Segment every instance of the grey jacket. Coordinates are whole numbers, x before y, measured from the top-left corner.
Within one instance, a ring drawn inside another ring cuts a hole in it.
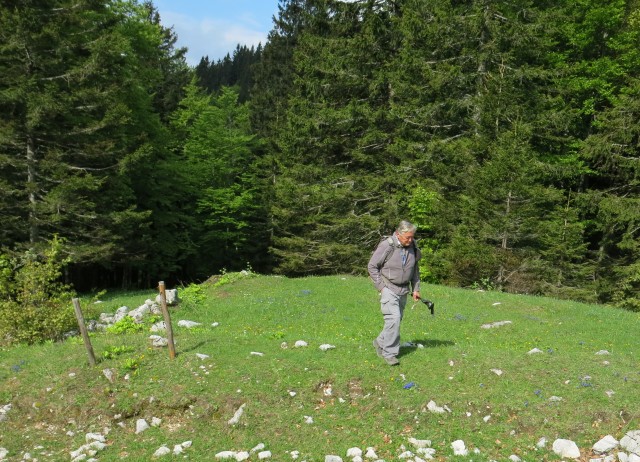
[[[382,240],[370,258],[368,265],[368,272],[377,290],[381,291],[385,286],[398,295],[403,295],[420,290],[420,276],[418,262],[421,257],[421,252],[414,244],[407,247],[402,247],[394,233],[392,237],[394,249],[385,264],[384,259],[390,250],[390,245],[386,238]],[[406,255],[404,266],[402,262],[404,252]]]

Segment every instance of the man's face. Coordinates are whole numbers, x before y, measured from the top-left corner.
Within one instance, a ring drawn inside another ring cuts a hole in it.
[[[412,242],[414,238],[415,233],[411,232],[406,232],[401,234],[397,232],[397,236],[400,243],[403,247],[409,247]]]

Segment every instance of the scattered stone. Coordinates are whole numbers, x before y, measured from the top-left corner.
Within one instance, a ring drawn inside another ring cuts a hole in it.
[[[481,325],[481,328],[485,329],[489,329],[506,325],[512,324],[512,321],[507,321],[509,320],[505,321],[501,321],[485,324]]]
[[[580,452],[578,447],[574,441],[563,439],[556,439],[553,443],[552,448],[555,454],[556,454],[563,458],[571,458],[576,459],[580,457]]]
[[[165,301],[167,305],[176,305],[179,301],[177,289],[168,289],[166,290],[165,291]],[[158,294],[155,300],[157,304],[161,304],[162,300],[161,301],[161,296],[162,295]]]
[[[352,447],[347,450],[346,455],[347,457],[352,458],[362,456],[362,452],[363,453],[361,449],[357,447]]]
[[[236,425],[239,421],[241,417],[243,414],[246,403],[243,403],[236,411],[233,416],[228,422],[229,425]]]
[[[280,344],[281,349],[288,349],[288,343],[285,341]]]
[[[262,460],[271,458],[272,454],[270,451],[262,451],[258,453],[258,456],[259,460]]]
[[[610,353],[606,350],[599,350],[599,351],[594,354],[596,355],[609,355]]]
[[[500,377],[503,373],[503,371],[499,369],[494,369],[496,368],[489,370]]]
[[[179,327],[192,328],[202,325],[203,324],[194,321],[184,320],[179,320],[177,324]]]
[[[129,309],[127,306],[123,306],[117,309],[113,317],[113,323],[116,323],[121,320],[126,316],[129,311]]]
[[[556,396],[551,396],[548,400],[548,401],[553,402],[558,402],[563,401],[563,398]]]
[[[594,452],[600,454],[607,453],[612,450],[619,446],[619,441],[617,440],[611,435],[607,435],[597,442],[593,447]]]
[[[457,440],[450,444],[454,452],[454,455],[459,455],[464,456],[468,455],[468,451],[463,440]]]
[[[540,449],[546,448],[547,440],[545,437],[541,437],[536,444],[536,447]]]
[[[236,454],[236,452],[232,451],[224,451],[217,453],[215,456],[216,459],[230,459],[235,458]]]
[[[152,346],[157,347],[164,347],[168,345],[168,339],[162,337],[157,335],[152,335],[148,337],[152,342]]]
[[[2,460],[6,459],[9,453],[9,452],[6,448],[2,447],[0,447],[0,460]]]
[[[408,438],[408,442],[412,444],[414,447],[419,448],[426,448],[431,446],[431,440],[419,440],[415,438],[411,437],[412,438]]]
[[[260,443],[250,450],[250,453],[253,453],[261,451],[266,448],[264,443]]]
[[[159,427],[161,425],[162,421],[161,419],[156,417],[152,417],[152,419],[151,426],[155,427]]]
[[[299,456],[299,451],[298,451],[295,450],[290,452],[290,457],[291,455],[292,459],[297,459]]]
[[[147,423],[145,419],[138,419],[136,423],[136,429],[135,433],[138,434],[143,432],[149,428],[150,428],[148,423]]]
[[[249,355],[260,356],[264,356],[264,353],[260,352],[258,352],[253,351],[249,353],[251,354]]]
[[[99,442],[104,443],[106,442],[106,438],[102,435],[97,433],[88,433],[85,435],[85,439],[86,443],[91,443],[95,441]]]
[[[113,369],[107,368],[102,371],[104,376],[105,376],[110,383],[114,383],[115,379],[116,371]]]
[[[150,330],[151,332],[155,332],[166,331],[166,325],[164,321],[159,321],[151,326]]]
[[[509,458],[512,462],[521,462],[521,459],[516,455],[510,455]]]
[[[377,459],[378,457],[373,447],[368,447],[366,453],[365,452],[365,457],[371,459]]]
[[[340,457],[336,455],[326,455],[325,458],[325,462],[343,462],[343,459]]]
[[[414,457],[414,453],[410,451],[405,451],[399,455],[398,458],[401,459],[407,459],[412,458]]]
[[[219,322],[214,322],[210,325],[213,327],[215,327],[219,326]]]
[[[501,302],[496,302],[492,304],[492,306],[496,306],[501,305]]]
[[[634,431],[630,431],[626,433],[624,437],[620,441],[620,446],[625,450],[636,455],[640,456],[640,430],[636,430]]]
[[[197,353],[196,354],[196,355],[199,359],[204,360],[210,358],[210,356],[205,354]]]
[[[137,308],[127,313],[128,316],[134,319],[136,323],[140,323],[143,321],[144,317],[150,314],[151,312],[150,306],[145,303]]]
[[[532,355],[530,354],[535,354],[542,353],[542,350],[538,349],[539,348],[535,348],[531,350],[526,354]]]
[[[163,445],[155,451],[153,455],[155,457],[161,457],[167,455],[171,453],[171,450],[165,445]]]
[[[245,451],[241,451],[241,452],[236,453],[235,457],[236,461],[241,462],[248,459],[250,456],[249,452]]]
[[[433,413],[445,413],[446,411],[445,407],[441,407],[436,404],[434,400],[430,400],[427,405],[427,410]]]
[[[489,421],[491,417],[491,415],[486,415],[488,416],[483,417],[483,420],[485,423]]]
[[[418,454],[419,454],[429,460],[434,459],[436,451],[434,448],[418,448],[417,450]]]
[[[323,344],[319,346],[319,349],[323,351],[326,351],[330,349],[334,349],[337,348],[333,345],[327,344]]]
[[[303,340],[299,340],[295,342],[294,346],[297,348],[303,347],[307,347],[308,345],[309,344],[305,341]]]
[[[305,423],[309,424],[313,424],[314,422],[313,418],[310,416],[305,416],[304,415]]]

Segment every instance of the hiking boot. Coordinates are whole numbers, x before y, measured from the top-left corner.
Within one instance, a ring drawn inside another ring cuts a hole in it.
[[[377,339],[374,339],[373,341],[373,345],[376,351],[377,356],[382,358],[383,356],[383,351],[379,344],[378,345]]]
[[[398,359],[394,356],[390,356],[392,357],[386,357],[384,358],[386,362],[389,366],[396,366],[400,364]]]

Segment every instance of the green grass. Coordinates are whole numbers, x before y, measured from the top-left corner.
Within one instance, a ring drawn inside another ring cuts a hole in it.
[[[68,453],[84,444],[84,433],[109,430],[106,448],[95,456],[101,461],[148,460],[162,444],[172,447],[190,439],[194,444],[184,452],[192,460],[211,460],[222,450],[248,450],[263,442],[275,461],[292,460],[289,451],[300,450],[300,460],[323,461],[326,454],[345,456],[347,448],[373,446],[382,460],[396,460],[408,438],[430,439],[440,461],[453,457],[450,443],[458,439],[481,452],[460,460],[504,460],[515,453],[525,460],[558,460],[549,447],[555,438],[573,439],[587,458],[592,445],[608,433],[619,439],[628,431],[640,428],[640,370],[638,364],[640,322],[637,313],[546,298],[426,286],[422,293],[436,302],[436,317],[432,317],[424,305],[408,303],[402,328],[402,340],[421,343],[425,348],[403,348],[400,367],[390,367],[377,357],[371,343],[382,326],[377,294],[366,278],[342,276],[293,279],[259,276],[220,286],[205,285],[206,301],[186,304],[171,310],[178,357],[170,361],[167,350],[150,348],[149,334],[94,334],[91,338],[99,365],[89,368],[84,345],[77,339],[28,347],[18,346],[0,351],[0,405],[13,404],[4,422],[0,422],[0,446],[9,449],[11,460],[21,460],[24,451],[41,460],[70,460]],[[126,305],[134,309],[155,293],[140,292],[109,297],[99,306],[83,302],[89,317]],[[162,418],[162,424],[136,436],[136,419]],[[439,415],[426,411],[430,399],[453,412]],[[192,330],[176,327],[181,318],[201,322],[203,326]],[[238,426],[226,424],[239,406],[247,404]],[[110,384],[101,372],[105,367],[117,370],[117,380]],[[482,324],[507,320],[513,323],[492,329],[481,329]],[[547,450],[534,449],[541,436],[549,440]],[[326,342],[336,347],[323,353],[318,347]],[[297,339],[307,341],[307,348],[293,348]],[[608,357],[594,354],[600,350],[609,350]],[[314,424],[305,424],[305,416],[312,416]],[[563,398],[558,403],[549,400],[553,395]],[[333,391],[329,397],[323,391],[328,385]],[[526,354],[535,347],[543,353]],[[201,361],[195,353],[211,356]],[[500,377],[490,369],[503,370]],[[402,387],[412,381],[414,388]]]

